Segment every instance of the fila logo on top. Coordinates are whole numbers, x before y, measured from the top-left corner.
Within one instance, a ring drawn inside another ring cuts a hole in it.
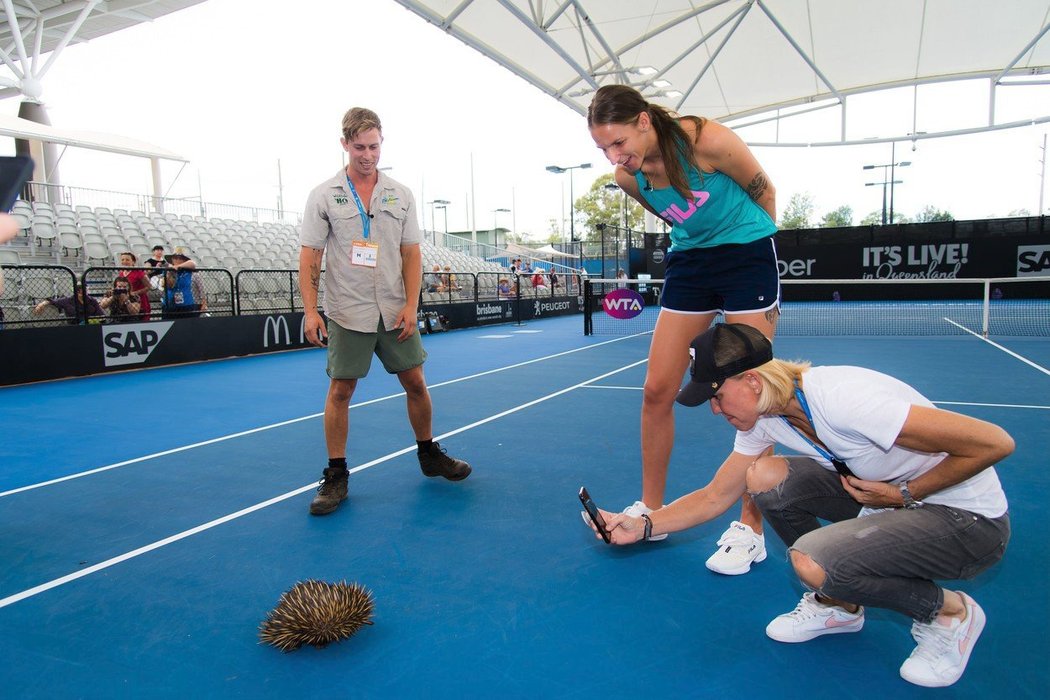
[[[104,363],[106,367],[140,364],[145,362],[170,329],[174,321],[150,323],[128,324],[111,327],[104,327],[102,337],[103,343]]]

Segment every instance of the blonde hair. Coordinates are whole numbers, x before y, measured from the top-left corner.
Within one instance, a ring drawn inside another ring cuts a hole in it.
[[[789,361],[775,359],[749,371],[757,376],[762,387],[756,408],[760,414],[765,415],[780,413],[788,404],[793,396],[795,381],[800,379],[802,374],[810,368],[811,363],[807,361]]]
[[[342,120],[342,133],[346,141],[352,141],[358,134],[373,128],[377,129],[382,134],[382,128],[380,120],[377,114],[371,110],[359,107],[354,107],[346,112]]]

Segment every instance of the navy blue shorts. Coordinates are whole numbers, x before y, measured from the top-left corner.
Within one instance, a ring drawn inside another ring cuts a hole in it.
[[[747,244],[728,244],[719,246],[672,251],[667,258],[664,288],[661,295],[661,306],[670,311],[686,313],[708,313],[739,314],[763,312],[778,306],[780,288],[776,254],[773,238],[769,237]]]

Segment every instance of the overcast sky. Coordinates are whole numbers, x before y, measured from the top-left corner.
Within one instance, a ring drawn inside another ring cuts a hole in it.
[[[548,174],[544,166],[594,163],[593,169],[574,171],[574,194],[579,197],[597,176],[612,171],[590,140],[584,118],[390,0],[348,3],[335,0],[301,0],[285,12],[252,0],[210,0],[162,19],[66,49],[44,80],[43,100],[54,126],[124,134],[181,154],[191,165],[166,164],[163,169],[170,197],[197,196],[198,188],[206,201],[277,208],[279,159],[285,209],[301,210],[310,189],[340,168],[339,121],[349,106],[366,106],[380,113],[386,138],[381,165],[414,190],[428,228],[433,228],[428,200],[449,199],[448,229],[470,229],[470,200],[480,230],[497,224],[545,238],[551,219],[564,219],[568,210],[569,176]],[[1044,125],[983,135],[934,140],[897,145],[897,159],[913,163],[898,173],[896,209],[910,216],[928,204],[965,218],[1005,215],[1016,209],[1038,210]],[[819,214],[842,205],[852,205],[856,221],[882,205],[882,187],[864,185],[882,178],[861,166],[891,162],[889,144],[817,149],[758,148],[755,153],[777,187],[780,212],[794,192],[812,193]],[[63,185],[137,192],[151,190],[148,162],[69,148],[61,161]],[[974,125],[987,111],[987,87],[956,84],[922,94],[920,132]],[[849,114],[865,137],[911,132],[911,89],[895,96],[902,110],[890,111],[886,98],[851,98]],[[999,122],[1050,113],[1050,92],[1043,89],[1035,106],[1016,88],[1001,90]],[[780,127],[782,140],[828,141],[838,136],[838,112],[830,110],[804,124]],[[742,133],[749,141],[773,140],[772,126]],[[3,113],[17,114],[17,99],[0,104]],[[436,229],[445,227],[439,210]]]

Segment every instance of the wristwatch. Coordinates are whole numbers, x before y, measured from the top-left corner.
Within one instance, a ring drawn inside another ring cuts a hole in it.
[[[899,483],[899,487],[902,497],[903,503],[903,507],[907,509],[913,509],[921,507],[923,503],[915,499],[912,495],[908,487],[908,481]]]

